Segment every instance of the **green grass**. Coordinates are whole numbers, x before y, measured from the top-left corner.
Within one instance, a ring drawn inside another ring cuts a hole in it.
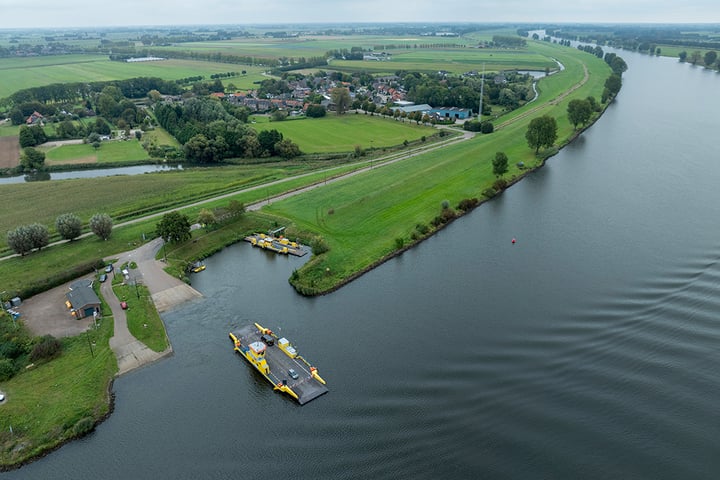
[[[209,82],[211,74],[246,70],[247,75],[222,79],[224,85],[233,83],[240,88],[252,88],[253,82],[262,80],[263,67],[199,61],[169,59],[164,61],[131,63],[110,61],[106,55],[61,55],[23,58],[0,58],[0,74],[3,80],[0,84],[0,98],[4,98],[21,89],[59,83],[77,82],[81,79],[86,82],[117,80],[138,77],[158,77],[168,80],[172,80],[201,75]]]
[[[148,154],[143,148],[139,141],[135,139],[131,139],[126,141],[108,141],[102,142],[96,151],[91,144],[82,144],[64,145],[57,147],[53,147],[46,152],[46,163],[49,165],[67,163],[110,163],[133,162],[141,160],[146,160],[150,158]]]
[[[143,133],[143,138],[142,136],[141,143],[146,141],[151,144],[160,145],[167,145],[177,147],[181,147],[180,142],[176,138],[171,135],[164,129],[160,127],[155,127],[154,129]]]
[[[113,286],[113,290],[120,301],[126,301],[129,308],[125,311],[127,318],[128,329],[133,336],[155,352],[163,352],[169,345],[164,325],[157,311],[153,302],[149,291],[145,285],[131,285],[119,284]]]
[[[251,125],[258,131],[276,129],[286,138],[293,140],[304,153],[321,153],[350,152],[354,150],[355,145],[360,145],[363,149],[382,148],[400,145],[404,140],[411,141],[417,140],[424,136],[429,136],[437,133],[436,129],[429,127],[417,126],[410,122],[403,123],[390,119],[361,114],[348,113],[339,116],[330,112],[326,117],[276,122],[260,122]]]
[[[63,350],[59,358],[21,373],[3,384],[3,389],[7,396],[0,418],[0,465],[16,464],[41,453],[75,436],[74,428],[78,421],[89,418],[94,423],[109,412],[109,396],[108,385],[117,368],[117,363],[108,343],[113,330],[112,317],[106,317],[101,322],[98,330],[91,329],[85,334],[62,340]]]
[[[581,57],[569,50],[538,45],[541,50],[550,49],[566,66],[566,71],[541,80],[542,99],[547,102],[583,79],[582,62],[587,62],[591,72],[589,82],[557,104],[536,104],[525,109],[541,107],[537,112],[521,118],[492,134],[484,136],[359,175],[312,192],[302,194],[265,207],[264,211],[290,220],[301,230],[311,231],[325,238],[330,247],[329,253],[314,258],[299,271],[299,284],[311,291],[319,292],[332,288],[397,250],[396,238],[410,244],[416,224],[429,225],[431,220],[441,212],[441,203],[447,199],[454,208],[462,199],[482,198],[481,192],[493,183],[491,159],[495,151],[504,151],[510,159],[510,170],[505,177],[510,179],[521,174],[515,166],[520,160],[530,167],[538,164],[533,151],[527,146],[524,136],[529,120],[546,113],[556,118],[559,126],[558,145],[563,145],[575,133],[567,119],[567,103],[574,98],[586,98],[589,94],[599,98],[604,80],[609,74],[609,68],[602,61],[591,56]],[[518,118],[524,110],[512,114]]]
[[[429,72],[435,72],[442,70],[457,74],[473,70],[481,71],[484,63],[487,72],[495,72],[505,70],[535,70],[544,71],[546,67],[552,70],[557,68],[556,63],[546,56],[535,51],[527,49],[519,50],[507,50],[460,48],[451,49],[420,49],[393,51],[392,59],[384,62],[364,61],[353,61],[333,60],[328,68],[343,70],[378,72],[393,72],[399,70]]]
[[[15,126],[10,124],[11,123],[6,123],[1,126],[0,127],[0,136],[17,136],[19,133],[19,126]]]

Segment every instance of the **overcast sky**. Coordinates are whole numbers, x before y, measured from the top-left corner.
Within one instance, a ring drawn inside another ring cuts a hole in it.
[[[114,2],[100,0],[0,0],[0,28],[150,25],[250,24],[326,22],[482,22],[678,23],[720,23],[720,0],[714,0],[485,0],[201,0],[122,0]]]

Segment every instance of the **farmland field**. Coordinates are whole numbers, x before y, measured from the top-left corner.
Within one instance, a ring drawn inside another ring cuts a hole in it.
[[[330,114],[322,118],[311,118],[278,122],[270,122],[260,121],[252,126],[258,131],[275,129],[297,144],[303,153],[319,153],[352,152],[356,144],[365,149],[390,147],[402,144],[404,140],[412,141],[438,133],[434,128],[414,125],[410,122],[404,123],[378,116],[358,115],[350,113],[340,116]]]
[[[236,64],[170,59],[162,61],[129,63],[110,61],[107,56],[95,55],[63,55],[22,58],[0,58],[0,74],[3,80],[0,84],[0,98],[4,98],[21,89],[59,83],[83,81],[87,82],[117,80],[139,77],[158,77],[168,80],[173,80],[200,75],[208,79],[212,74],[246,70],[247,74],[222,80],[224,84],[232,83],[242,89],[252,88],[255,82],[263,79],[263,68]]]
[[[346,71],[366,71],[370,73],[393,72],[399,70],[410,71],[433,72],[443,70],[456,74],[460,74],[472,70],[481,71],[483,63],[488,72],[507,70],[534,70],[543,71],[547,68],[552,70],[557,68],[557,64],[548,57],[529,50],[514,50],[464,49],[456,48],[452,49],[423,49],[403,50],[395,51],[388,61],[361,61],[333,60],[328,68]]]
[[[17,137],[5,136],[0,138],[0,168],[13,168],[19,164],[20,151],[18,139]]]
[[[130,161],[145,160],[149,158],[148,154],[142,147],[138,140],[133,139],[126,141],[112,141],[102,142],[100,147],[96,151],[91,144],[84,144],[64,145],[52,148],[46,152],[46,165],[57,165],[71,163],[115,163],[125,161]]]

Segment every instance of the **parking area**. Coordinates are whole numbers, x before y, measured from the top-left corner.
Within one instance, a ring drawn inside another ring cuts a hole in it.
[[[32,297],[23,302],[20,306],[15,308],[21,315],[20,319],[29,330],[35,335],[43,335],[50,334],[57,338],[75,336],[87,330],[93,323],[93,317],[91,316],[77,320],[71,314],[65,303],[66,299],[65,295],[69,290],[69,285],[73,282],[68,283]],[[82,278],[94,278],[90,275]]]

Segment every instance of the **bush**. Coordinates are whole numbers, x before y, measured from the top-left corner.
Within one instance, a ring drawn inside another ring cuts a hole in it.
[[[497,192],[494,188],[490,187],[489,187],[482,192],[483,196],[484,196],[488,198],[493,198],[497,193]]]
[[[329,246],[323,238],[318,236],[314,238],[311,242],[311,247],[313,255],[319,255],[328,251],[329,251]]]
[[[92,418],[88,417],[84,417],[75,424],[73,428],[75,435],[81,436],[86,434],[94,429],[95,424]]]
[[[0,381],[6,381],[14,376],[16,372],[16,368],[13,361],[9,359],[0,359]]]
[[[30,354],[30,361],[48,360],[59,356],[62,346],[61,342],[57,339],[50,335],[41,337],[40,341],[34,346]]]
[[[493,133],[494,129],[494,125],[490,122],[489,121],[485,121],[480,124],[480,132],[484,134],[488,134]]]
[[[395,239],[395,243],[396,249],[402,249],[404,245],[405,242],[403,238],[402,237],[398,237]]]
[[[420,234],[424,235],[428,233],[429,231],[430,230],[428,226],[424,224],[419,223],[416,225],[416,229]]]
[[[480,201],[476,198],[472,198],[470,199],[464,199],[460,201],[457,208],[460,210],[465,211],[469,211],[476,207]]]
[[[443,223],[446,223],[455,218],[456,216],[455,211],[450,208],[446,208],[448,209],[443,209],[441,216],[443,220]]]
[[[499,192],[507,188],[508,184],[507,180],[501,178],[496,180],[493,184],[493,188],[498,192]]]

